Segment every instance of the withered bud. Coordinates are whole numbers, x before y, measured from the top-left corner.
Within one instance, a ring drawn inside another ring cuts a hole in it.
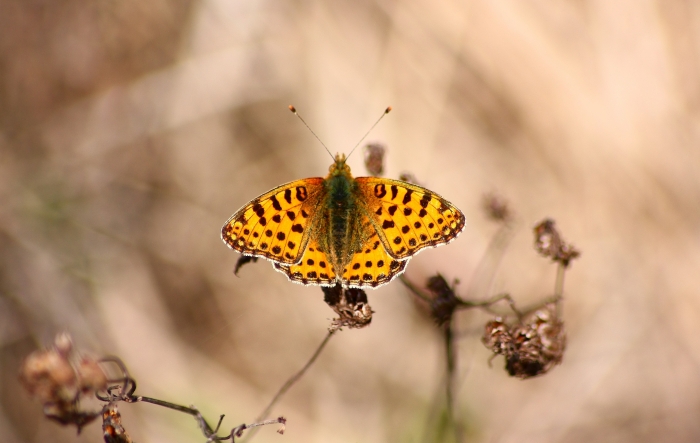
[[[438,325],[442,326],[450,321],[459,302],[459,300],[452,289],[442,275],[438,274],[429,278],[427,282],[427,288],[434,296],[430,303],[431,315]]]
[[[73,350],[73,345],[72,338],[69,333],[65,332],[57,334],[54,340],[54,346],[57,352],[66,357],[70,356]]]
[[[487,217],[494,221],[506,222],[512,219],[512,213],[507,201],[502,197],[494,193],[488,193],[483,196],[482,205]]]
[[[286,418],[282,416],[281,416],[277,419],[281,426],[276,432],[283,435],[286,429]]]
[[[412,173],[408,172],[404,172],[399,175],[399,180],[409,183],[413,184],[420,185],[420,184],[416,178]]]
[[[250,262],[255,263],[258,261],[258,257],[242,255],[237,261],[234,270],[234,275],[238,276],[238,272],[240,268]]]
[[[505,356],[506,363],[505,367],[510,375],[523,379],[529,378],[546,373],[555,366],[561,363],[566,345],[566,336],[563,322],[555,316],[555,305],[550,304],[527,315],[519,322],[509,326],[500,317],[486,323],[485,332],[481,342],[495,354]]]
[[[117,404],[114,402],[106,405],[102,410],[103,424],[103,438],[106,443],[132,443],[132,440],[125,429],[122,424],[120,412],[118,411]]]
[[[368,326],[371,322],[373,312],[369,304],[365,291],[357,288],[344,288],[340,285],[336,285],[332,287],[321,287],[324,294],[324,301],[338,314],[339,318],[333,319],[329,331],[335,331],[343,327],[355,328],[359,329]]]
[[[20,369],[19,379],[22,384],[31,395],[39,399],[42,404],[61,403],[71,403],[76,397],[78,392],[76,375],[74,369],[68,359],[54,348],[45,350],[35,351],[26,358]]]
[[[364,149],[365,153],[364,160],[367,171],[373,176],[382,176],[384,171],[384,159],[386,148],[382,145],[378,143],[371,143],[366,145]]]
[[[550,219],[546,219],[534,227],[535,243],[535,249],[542,255],[562,264],[564,267],[568,267],[571,261],[580,256],[580,252],[575,247],[564,242],[556,229],[554,220]]]
[[[491,349],[494,354],[504,355],[508,352],[508,348],[511,344],[510,329],[508,325],[499,317],[496,318],[486,323],[485,330],[482,341],[487,348]]]

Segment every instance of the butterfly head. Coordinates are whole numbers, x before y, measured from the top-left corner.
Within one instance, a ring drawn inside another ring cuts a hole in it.
[[[329,177],[335,177],[333,176],[343,175],[350,176],[350,167],[346,163],[346,158],[345,154],[336,154],[333,164],[329,168]]]

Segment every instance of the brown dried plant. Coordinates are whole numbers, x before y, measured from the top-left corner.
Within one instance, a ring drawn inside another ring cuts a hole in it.
[[[106,443],[131,443],[132,440],[122,422],[118,406],[120,402],[128,403],[145,402],[193,415],[208,442],[230,440],[234,442],[236,437],[241,437],[245,430],[269,424],[280,423],[282,427],[276,432],[284,433],[286,419],[282,416],[272,420],[262,420],[247,424],[242,424],[232,429],[228,435],[221,436],[217,435],[224,417],[222,414],[216,427],[212,428],[196,408],[183,406],[153,398],[134,394],[136,390],[136,381],[132,378],[123,362],[117,357],[94,358],[79,352],[74,348],[72,340],[68,334],[58,334],[53,346],[43,350],[36,351],[26,358],[20,369],[20,381],[27,391],[42,403],[46,417],[65,426],[70,425],[76,426],[78,433],[86,426],[101,416],[103,423],[103,438]],[[99,410],[83,409],[80,401],[92,395],[105,405]],[[109,379],[106,365],[115,364],[122,374],[118,377]]]

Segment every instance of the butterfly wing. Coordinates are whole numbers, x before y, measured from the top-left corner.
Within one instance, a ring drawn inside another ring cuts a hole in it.
[[[311,284],[326,286],[334,286],[336,283],[336,272],[326,254],[319,247],[318,241],[311,239],[301,259],[298,263],[290,265],[275,263],[273,267],[280,272],[285,273],[290,280],[296,282],[306,285]]]
[[[399,260],[392,258],[382,244],[378,233],[376,231],[365,243],[361,251],[355,253],[351,258],[350,262],[344,270],[342,276],[343,283],[348,286],[360,288],[367,287],[376,287],[389,282],[404,271],[409,259]]]
[[[446,200],[429,190],[419,186],[396,180],[374,177],[360,177],[355,179],[364,202],[365,209],[378,235],[379,239],[389,255],[396,260],[403,260],[428,247],[436,247],[449,242],[461,232],[465,224],[465,219],[462,212]]]
[[[307,178],[282,185],[258,197],[236,212],[225,224],[222,229],[222,240],[231,248],[246,255],[263,257],[277,263],[294,264],[300,261],[309,241],[313,214],[315,214],[324,191],[322,178]]]

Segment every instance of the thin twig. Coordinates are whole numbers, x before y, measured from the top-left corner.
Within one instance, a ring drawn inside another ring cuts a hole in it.
[[[563,298],[564,283],[567,266],[561,263],[559,263],[557,270],[557,276],[556,276],[554,301],[555,305],[555,313],[557,317],[561,317],[561,304],[560,302]]]
[[[329,331],[329,332],[308,361],[301,369],[284,383],[267,406],[259,415],[256,419],[256,421],[263,421],[273,407],[286,392],[299,380],[317,359],[330,339],[337,330]],[[253,438],[257,430],[255,430],[250,432],[245,441],[248,441]]]
[[[444,340],[445,346],[447,367],[446,382],[446,397],[448,421],[455,434],[455,441],[458,443],[462,441],[461,434],[461,429],[455,418],[454,407],[454,382],[456,371],[457,352],[454,343],[454,333],[453,329],[454,317],[453,315],[444,327]]]
[[[488,294],[494,277],[500,262],[504,255],[511,238],[514,231],[512,222],[504,222],[491,240],[479,262],[472,272],[473,277],[467,290],[466,298],[471,300],[482,297],[479,293]]]
[[[311,357],[301,370],[288,379],[282,386],[268,405],[258,417],[256,421],[264,420],[272,408],[277,402],[287,391],[290,388],[299,380],[316,360],[323,350],[335,331],[329,331],[324,339]]]
[[[512,297],[507,293],[501,293],[487,300],[479,301],[478,302],[465,300],[458,298],[459,304],[459,308],[463,309],[480,308],[491,313],[498,314],[498,312],[494,311],[491,306],[503,300],[507,301],[510,308],[519,319],[523,316],[522,312],[518,310]]]
[[[282,424],[282,429],[278,430],[280,434],[284,433],[284,429],[286,424],[286,419],[281,416],[276,419],[272,419],[249,424],[242,424],[232,429],[231,430],[229,435],[225,437],[212,436],[208,438],[208,441],[222,441],[230,439],[234,443],[236,437],[241,437],[244,431],[251,428],[255,428],[260,426],[278,423]]]
[[[403,275],[399,275],[399,280],[412,292],[418,297],[424,301],[430,303],[432,300],[432,298],[424,293],[409,280]]]
[[[555,296],[559,296],[559,297],[563,296],[564,279],[566,271],[566,266],[560,263],[559,262],[557,269],[557,273],[555,283],[555,288],[554,292]]]
[[[541,301],[529,306],[524,309],[520,310],[521,316],[520,318],[530,314],[535,311],[540,309],[545,306],[549,304],[554,304],[556,308],[559,306],[560,302],[563,298],[562,296],[554,295],[544,299]],[[556,316],[559,316],[558,312]]]

